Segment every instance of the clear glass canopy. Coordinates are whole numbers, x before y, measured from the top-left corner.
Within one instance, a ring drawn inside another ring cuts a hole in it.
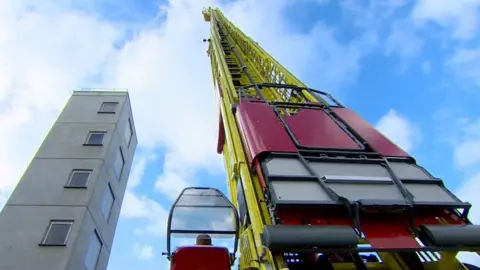
[[[201,234],[208,234],[212,239],[213,245],[227,247],[233,254],[236,250],[236,246],[238,239],[238,213],[232,204],[223,193],[218,190],[213,188],[191,187],[183,190],[171,208],[168,223],[167,248],[169,253],[178,246],[191,245],[195,245],[195,238]]]

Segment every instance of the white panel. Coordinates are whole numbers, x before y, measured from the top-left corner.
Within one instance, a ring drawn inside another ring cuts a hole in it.
[[[395,184],[386,168],[378,164],[325,162],[315,161],[310,161],[309,165],[328,187],[340,196],[344,197],[353,202],[358,200],[389,201],[405,201],[399,189]],[[272,183],[277,200],[298,201],[330,201],[330,199],[322,188],[318,182],[309,180],[298,180],[294,181],[273,181]],[[416,202],[424,202],[445,203],[458,202],[451,195],[436,184],[404,184],[405,188],[411,192]],[[267,162],[268,173],[272,176],[311,176],[299,159],[293,158],[274,158]],[[433,178],[420,167],[415,165],[397,162],[389,164],[400,179],[420,179],[428,180]]]
[[[328,175],[324,175],[323,178],[324,178],[326,183],[330,183],[339,182],[349,183],[353,184],[354,181],[380,184],[394,184],[393,180],[389,177],[385,177],[365,176],[346,176]]]
[[[401,194],[396,185],[374,184],[342,184],[329,184],[328,186],[336,193],[340,196],[344,197],[353,202],[360,200],[404,200]]]
[[[310,174],[303,164],[302,164],[300,160],[296,158],[273,158],[266,163],[267,168],[269,175],[295,176],[310,176]]]
[[[277,200],[307,201],[330,201],[330,199],[320,185],[320,184],[314,181],[276,181],[272,183]]]
[[[389,173],[385,168],[378,164],[372,164],[350,163],[344,163],[322,162],[310,162],[311,167],[315,171],[317,175],[322,176],[326,175],[347,176],[372,177],[390,177]]]
[[[429,174],[420,167],[415,165],[413,165],[406,163],[394,162],[390,162],[389,164],[392,169],[397,177],[400,179],[423,179],[428,180],[433,179]]]
[[[459,201],[454,198],[441,187],[435,184],[405,184],[405,187],[413,194],[415,202],[446,202],[450,203]]]

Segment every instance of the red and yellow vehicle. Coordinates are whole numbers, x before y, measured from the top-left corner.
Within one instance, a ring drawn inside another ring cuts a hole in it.
[[[460,200],[446,188],[442,180],[432,175],[417,163],[415,159],[392,142],[354,112],[345,107],[328,93],[309,88],[289,72],[255,42],[232,24],[218,9],[208,8],[203,11],[204,19],[211,25],[208,52],[211,61],[212,73],[220,108],[217,151],[224,156],[230,201],[219,190],[211,188],[190,188],[183,191],[172,207],[168,224],[167,257],[171,260],[171,270],[217,270],[229,269],[237,262],[239,270],[322,269],[381,269],[404,270],[439,269],[446,270],[479,268],[459,262],[455,257],[459,251],[479,252],[480,248],[480,226],[471,224],[468,218],[470,204]],[[172,239],[178,234],[222,236],[229,236],[231,250],[220,245],[209,246],[201,245],[181,246],[172,251]]]

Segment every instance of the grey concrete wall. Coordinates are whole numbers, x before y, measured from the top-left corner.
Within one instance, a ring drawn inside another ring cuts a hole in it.
[[[1,270],[15,270],[34,269],[43,270],[68,269],[72,270],[85,269],[84,260],[92,234],[97,231],[103,243],[97,269],[106,269],[112,244],[137,142],[136,133],[129,98],[127,92],[74,92],[36,154],[0,215],[0,266]],[[73,219],[74,223],[65,246],[46,247],[38,245],[44,236],[51,219]],[[92,169],[86,188],[64,188],[73,169]],[[110,183],[114,194],[114,201],[109,220],[105,219],[101,213],[102,201]],[[83,145],[90,131],[107,131],[102,146],[87,146]],[[117,180],[113,167],[119,147],[122,150],[125,162],[121,177]],[[115,114],[105,113],[98,113],[102,102],[119,102]],[[130,144],[125,141],[125,130],[130,118],[133,134]]]
[[[81,269],[85,269],[84,263],[84,259],[87,253],[91,238],[92,234],[94,234],[94,230],[98,230],[97,224],[94,222],[90,213],[86,213],[82,222],[81,226],[79,226],[78,236],[74,244],[71,249],[72,249],[71,255],[67,263],[66,267],[61,269],[76,270]],[[105,245],[105,239],[100,235],[104,244],[101,250],[96,270],[104,269],[107,268],[110,251],[110,247]]]
[[[5,270],[21,270],[30,269],[34,270],[61,269],[66,269],[70,257],[72,253],[72,249],[79,235],[83,219],[86,213],[86,207],[39,206],[29,205],[6,205],[0,217],[0,259],[0,269]],[[65,247],[58,246],[46,247],[39,246],[43,238],[51,219],[60,219],[71,219],[75,221],[69,234]]]
[[[14,204],[19,205],[25,204],[38,205],[54,205],[77,206],[84,206],[88,204],[92,195],[94,188],[99,180],[103,163],[103,159],[50,159],[34,158],[25,172],[22,179],[13,192],[8,202],[8,205]],[[64,188],[68,181],[71,173],[73,169],[93,169],[88,180],[86,189],[68,189]]]

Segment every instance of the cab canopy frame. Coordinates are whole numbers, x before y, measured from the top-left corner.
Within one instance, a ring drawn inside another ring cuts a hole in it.
[[[234,237],[233,251],[230,255],[232,259],[232,266],[234,262],[238,244],[240,223],[237,210],[227,197],[218,189],[209,187],[188,187],[182,190],[170,209],[167,224],[167,252],[163,254],[170,260],[172,256],[172,236],[181,235],[190,235],[187,237],[193,237],[206,234],[212,237]]]

